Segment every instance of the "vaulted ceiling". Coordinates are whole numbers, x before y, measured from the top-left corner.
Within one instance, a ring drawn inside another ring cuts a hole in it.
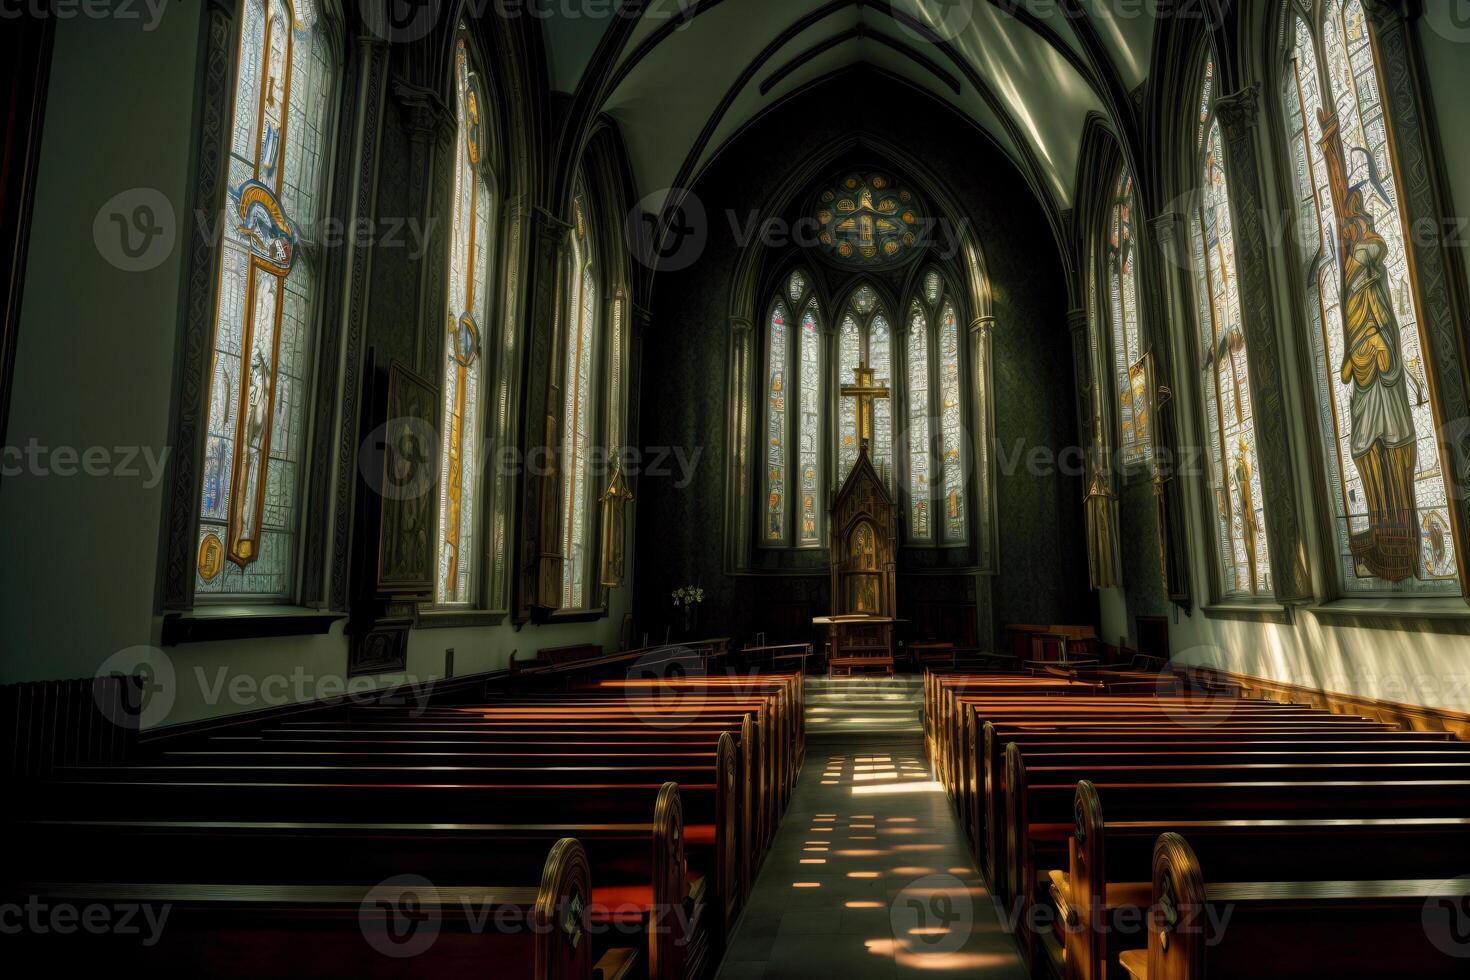
[[[1152,4],[1072,0],[650,0],[613,62],[616,66],[600,109],[619,122],[641,195],[654,195],[650,207],[668,187],[689,187],[714,156],[756,116],[807,85],[858,64],[867,64],[928,92],[975,122],[1007,153],[1055,213],[1072,205],[1078,151],[1086,115],[1102,112],[1146,78],[1153,30]],[[573,4],[550,4],[544,26],[553,88],[575,93],[617,17],[572,16]]]

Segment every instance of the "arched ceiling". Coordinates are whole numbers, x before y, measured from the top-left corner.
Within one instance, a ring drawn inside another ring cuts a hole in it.
[[[814,81],[863,63],[944,100],[985,130],[1016,164],[1054,213],[1072,205],[1078,151],[1085,118],[1092,112],[1107,114],[1106,92],[1132,91],[1146,75],[1153,29],[1152,4],[1066,0],[649,0],[617,57],[600,107],[620,124],[641,196],[691,185],[720,149],[758,115]],[[549,4],[543,11],[552,86],[571,93],[578,89],[604,35],[624,14],[571,16],[572,5]]]

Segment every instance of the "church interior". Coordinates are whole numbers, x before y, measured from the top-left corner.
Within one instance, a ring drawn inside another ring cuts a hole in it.
[[[0,0],[4,135],[0,227],[7,269],[0,325],[0,741],[7,794],[0,946],[24,974],[120,969],[127,976],[733,980],[934,976],[1092,980],[1470,977],[1470,582],[1470,144],[1470,2],[1434,0]]]

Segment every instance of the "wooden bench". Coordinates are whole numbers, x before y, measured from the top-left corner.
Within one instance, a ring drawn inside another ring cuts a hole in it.
[[[1206,977],[1281,976],[1359,980],[1385,977],[1462,978],[1466,975],[1465,938],[1435,924],[1430,915],[1438,908],[1445,917],[1461,916],[1470,901],[1470,877],[1439,879],[1276,881],[1207,884],[1205,871],[1185,838],[1169,832],[1159,838],[1154,855],[1147,951],[1128,951],[1119,960],[1134,980],[1202,980]]]
[[[361,884],[227,883],[25,879],[5,876],[4,900],[45,908],[157,909],[157,935],[138,935],[121,928],[22,929],[7,938],[7,966],[21,975],[211,976],[256,980],[261,976],[310,977],[347,974],[373,978],[441,977],[470,978],[492,973],[549,980],[594,980],[594,955],[586,911],[592,884],[586,857],[576,839],[558,839],[546,855],[538,883],[512,878],[503,884],[449,885],[430,887],[379,888],[381,902]],[[595,966],[600,980],[628,977],[637,959],[627,949],[606,951]],[[421,942],[413,929],[425,922],[433,923]]]
[[[1359,820],[1331,819],[1138,820],[1105,822],[1101,800],[1093,784],[1085,779],[1078,784],[1067,870],[1049,871],[1050,894],[1063,927],[1065,974],[1068,980],[1103,980],[1112,954],[1143,943],[1143,932],[1125,935],[1124,922],[1141,922],[1140,911],[1150,906],[1152,853],[1158,837],[1167,831],[1187,834],[1200,861],[1220,869],[1221,880],[1315,880],[1342,874],[1345,862],[1354,877],[1373,880],[1450,877],[1459,872],[1456,856],[1470,854],[1470,817],[1433,817]]]

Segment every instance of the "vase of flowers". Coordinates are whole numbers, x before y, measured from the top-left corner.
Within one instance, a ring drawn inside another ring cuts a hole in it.
[[[672,594],[673,603],[676,609],[682,611],[686,638],[691,637],[697,621],[698,605],[704,601],[704,591],[701,587],[694,585],[687,585],[675,589]]]

